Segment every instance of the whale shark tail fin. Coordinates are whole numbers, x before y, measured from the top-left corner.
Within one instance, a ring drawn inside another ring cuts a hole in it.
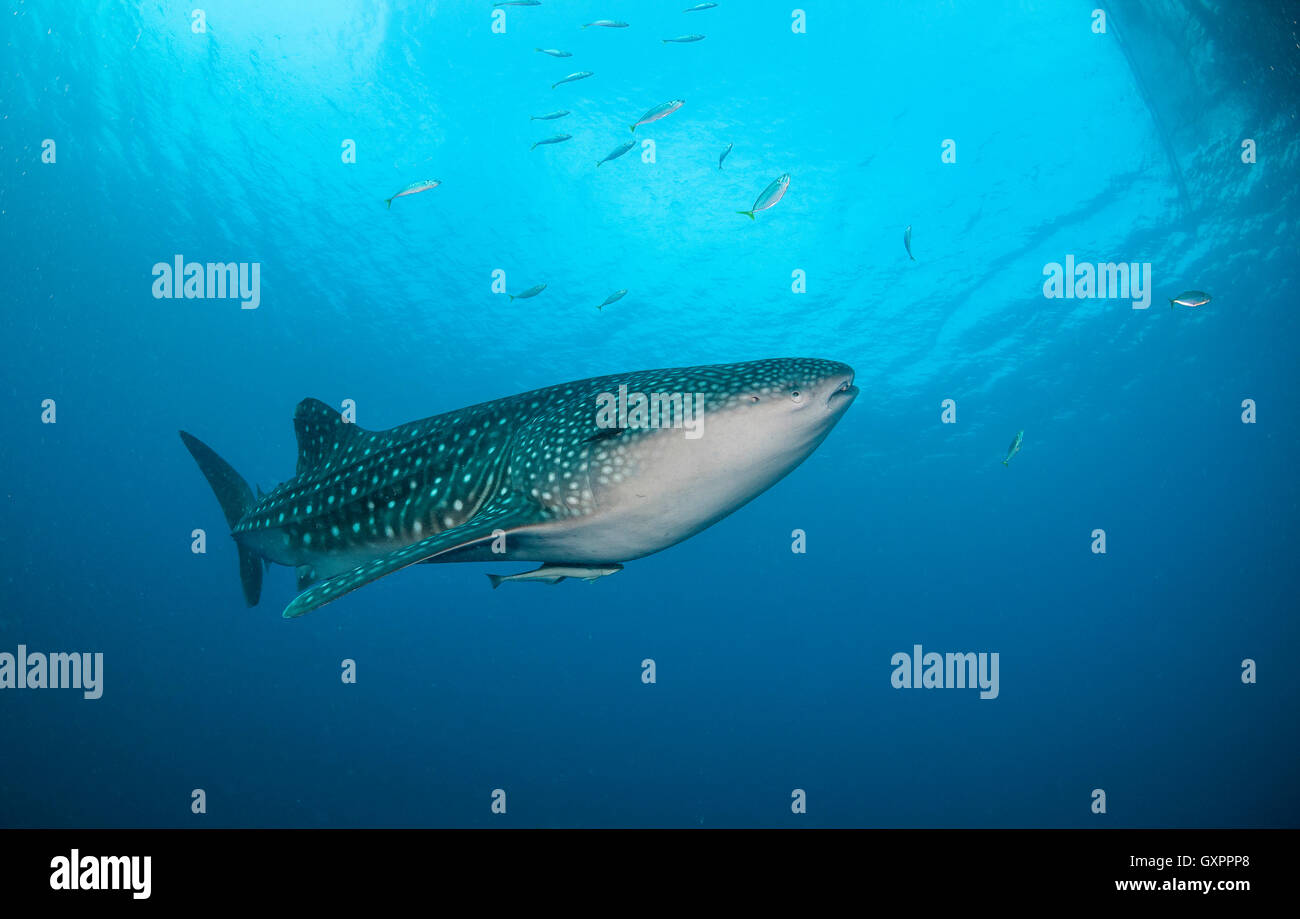
[[[206,445],[185,431],[179,431],[180,437],[198,465],[216,496],[229,526],[233,530],[236,525],[256,503],[252,490],[244,479],[225,461]],[[264,568],[257,553],[237,543],[241,583],[247,606],[252,607],[259,603]]]

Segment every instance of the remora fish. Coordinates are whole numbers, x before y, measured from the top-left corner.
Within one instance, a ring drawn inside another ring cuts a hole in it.
[[[536,48],[536,52],[544,53],[557,58],[571,57],[573,53],[557,49],[546,49]]]
[[[630,25],[626,22],[610,20],[597,20],[583,25],[582,28],[593,27],[618,28],[625,28]]]
[[[570,114],[570,111],[566,110],[562,110],[538,116],[530,116],[530,120],[552,120],[564,117]]]
[[[718,167],[721,171],[723,162],[734,146],[734,143],[728,143],[728,144],[719,157],[718,163]]]
[[[250,607],[260,600],[264,562],[296,567],[300,593],[284,610],[284,618],[297,617],[414,563],[530,561],[588,569],[607,568],[669,548],[721,520],[784,478],[820,445],[857,396],[852,368],[839,362],[799,358],[633,372],[566,383],[441,414],[383,431],[367,431],[314,398],[299,403],[293,419],[298,441],[296,476],[259,498],[233,468],[204,444],[183,430],[180,435],[216,495],[236,543],[245,600]],[[616,392],[697,394],[694,428],[602,427],[597,409]]]
[[[626,288],[613,293],[606,298],[604,302],[597,307],[598,310],[603,309],[603,306],[611,304],[619,300],[629,292]]]
[[[636,123],[631,126],[632,133],[639,126],[653,122],[663,118],[679,109],[684,104],[684,100],[672,100],[672,101],[660,104],[646,111]]]
[[[1210,295],[1200,291],[1187,291],[1170,300],[1171,309],[1176,305],[1180,305],[1188,307],[1198,307],[1207,304],[1211,299]]]
[[[911,250],[910,245],[912,226],[908,225],[905,230],[903,238],[906,250],[911,260],[916,261]]]
[[[439,180],[426,179],[413,182],[388,199],[385,199],[388,207],[391,208],[391,202],[396,198],[415,194],[438,187],[441,184]]]
[[[609,152],[605,158],[596,163],[597,168],[603,163],[617,158],[625,154],[635,146],[635,141],[629,141],[617,147]]]
[[[560,134],[535,142],[530,148],[530,150],[540,145],[554,144],[564,142],[571,139],[572,135]]]
[[[701,11],[714,8],[719,5],[715,2],[703,2],[685,10],[683,12]]]
[[[1009,465],[1009,460],[1020,451],[1023,440],[1024,431],[1020,430],[1016,435],[1009,448],[1007,455],[1002,462],[1004,466]]]
[[[554,89],[562,84],[587,78],[593,75],[593,72],[585,71],[579,71],[571,74],[553,84],[552,87]]]
[[[707,36],[697,33],[693,33],[673,38],[661,40],[665,43],[690,43],[699,41],[705,39]]]
[[[530,571],[505,576],[489,574],[487,576],[494,590],[502,583],[513,582],[535,581],[553,585],[567,578],[577,578],[590,583],[601,577],[613,574],[623,569],[622,564],[614,564],[599,566],[585,566],[545,564],[540,568]]]
[[[515,299],[526,299],[531,298],[539,294],[546,288],[547,284],[540,284],[530,288],[518,295],[508,295],[511,301]]]
[[[751,220],[755,219],[755,213],[770,208],[780,201],[788,189],[790,178],[788,174],[784,174],[771,183],[767,187],[759,196],[750,210],[737,211],[737,213],[749,216]]]

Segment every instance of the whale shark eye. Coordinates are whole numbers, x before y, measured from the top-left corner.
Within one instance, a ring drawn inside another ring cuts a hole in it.
[[[790,394],[792,401],[799,404],[802,400],[802,393],[798,390],[792,390]]]

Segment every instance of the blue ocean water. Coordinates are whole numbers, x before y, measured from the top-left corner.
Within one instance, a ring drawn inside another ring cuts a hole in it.
[[[688,15],[689,2],[553,1],[496,15],[490,2],[6,2],[0,33],[0,230],[2,234],[0,650],[103,652],[103,695],[15,689],[0,692],[0,826],[1294,826],[1300,823],[1297,571],[1297,30],[1294,6],[1274,3],[1114,3],[1100,32],[1091,2],[802,4],[730,0]],[[851,363],[862,394],[817,453],[769,492],[705,532],[593,584],[487,586],[484,565],[418,565],[292,622],[279,615],[296,591],[288,568],[270,569],[258,608],[245,609],[220,507],[175,432],[190,430],[265,489],[294,474],[293,406],[316,396],[374,429],[560,382],[609,372],[809,355]],[[175,259],[260,265],[260,301],[155,298],[153,268]],[[894,688],[894,654],[996,651],[1000,691]],[[1066,260],[1150,264],[1152,300],[1044,297],[1044,269]],[[736,214],[782,173],[790,190],[752,222]],[[629,134],[642,111],[681,98],[681,110]],[[545,282],[540,296],[512,302],[491,289],[500,270],[511,293]],[[1185,289],[1212,294],[1203,308],[1169,308]],[[428,177],[441,186],[384,204],[402,186]],[[593,163],[630,138],[639,145],[597,169]],[[628,21],[628,29],[579,28],[599,17]],[[1019,429],[1025,445],[1005,468],[1000,461]],[[210,535],[206,554],[190,551],[194,528]]]

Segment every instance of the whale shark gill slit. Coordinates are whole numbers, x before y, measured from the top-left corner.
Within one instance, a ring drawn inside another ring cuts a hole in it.
[[[586,438],[583,443],[592,443],[607,440],[619,436],[627,429],[623,427],[608,427],[606,428],[601,428]]]

